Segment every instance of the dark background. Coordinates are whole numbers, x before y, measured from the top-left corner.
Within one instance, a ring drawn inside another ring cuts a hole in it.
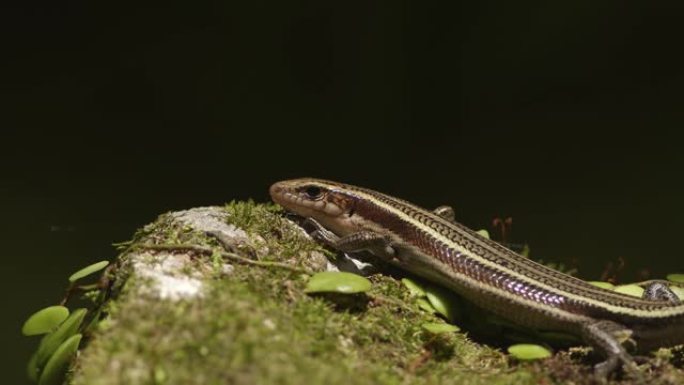
[[[116,256],[110,243],[129,239],[134,230],[166,211],[249,198],[266,202],[269,183],[286,177],[315,176],[367,186],[431,207],[446,203],[454,205],[460,221],[475,228],[488,227],[495,216],[513,216],[513,241],[530,243],[534,257],[576,265],[582,278],[597,279],[608,263],[624,256],[627,264],[620,280],[636,280],[645,269],[655,278],[684,269],[680,247],[684,213],[682,174],[684,159],[679,131],[684,127],[681,9],[651,4],[634,8],[622,2],[450,2],[441,5],[399,1],[377,2],[259,2],[237,5],[230,2],[172,5],[148,9],[111,2],[24,4],[1,12],[2,54],[0,207],[3,215],[1,264],[4,307],[1,340],[8,370],[3,383],[23,383],[25,364],[37,341],[19,336],[21,324],[30,312],[58,301],[69,273],[88,263]]]

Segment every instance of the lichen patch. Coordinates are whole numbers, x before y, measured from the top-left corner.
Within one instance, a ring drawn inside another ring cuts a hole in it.
[[[167,253],[158,253],[148,258],[137,258],[133,263],[133,268],[137,276],[152,281],[147,285],[140,285],[139,289],[143,294],[155,296],[161,299],[176,301],[179,300],[203,296],[203,283],[201,279],[201,273],[189,263],[187,256]],[[149,258],[153,258],[152,262]]]

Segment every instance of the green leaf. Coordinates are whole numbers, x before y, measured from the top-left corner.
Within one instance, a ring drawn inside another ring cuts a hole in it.
[[[644,290],[643,288],[637,285],[632,284],[628,284],[626,285],[617,286],[613,289],[616,293],[617,292],[637,297],[642,297]]]
[[[87,308],[80,308],[73,311],[69,317],[54,331],[43,338],[36,353],[37,355],[37,360],[36,365],[39,369],[43,367],[49,358],[65,340],[66,340],[77,333],[87,312]]]
[[[433,314],[437,311],[436,310],[427,300],[423,298],[418,298],[417,301],[418,306],[423,310]]]
[[[31,357],[27,365],[27,375],[31,382],[37,382],[38,378],[39,370],[37,364],[37,359],[38,355],[36,351]]]
[[[82,336],[81,334],[75,334],[61,344],[47,362],[40,376],[39,385],[57,385],[62,384],[63,377],[73,356],[76,352]]]
[[[670,274],[666,276],[667,280],[678,283],[684,283],[684,274]]]
[[[613,290],[615,287],[612,283],[603,281],[589,281],[587,282],[595,286],[606,289]]]
[[[429,286],[425,288],[428,301],[437,312],[445,317],[450,321],[454,321],[458,311],[458,306],[455,295],[454,293],[440,287],[434,286]]]
[[[551,356],[551,352],[549,350],[542,346],[534,344],[516,344],[508,347],[508,352],[514,357],[519,360],[535,360],[547,358]]]
[[[490,235],[488,231],[486,229],[482,229],[475,232],[485,238],[490,239]]]
[[[100,321],[100,317],[102,312],[102,307],[101,307],[96,310],[96,311],[92,316],[87,326],[86,326],[82,329],[82,333],[87,334],[85,335],[92,333],[99,324],[101,320]]]
[[[109,261],[104,260],[99,262],[98,262],[85,267],[77,271],[70,276],[69,279],[70,282],[74,282],[80,279],[99,271],[105,268],[109,263]]]
[[[425,291],[419,284],[412,280],[408,278],[402,278],[401,281],[405,287],[409,290],[411,296],[418,297],[425,297],[426,295]]]
[[[684,288],[675,286],[670,286],[669,288],[677,295],[680,300],[684,301]]]
[[[49,332],[65,320],[69,314],[69,310],[63,306],[51,306],[40,310],[31,315],[25,322],[22,328],[22,332],[25,336],[44,334]]]
[[[314,275],[310,278],[304,291],[307,293],[332,292],[349,294],[353,293],[366,292],[371,288],[371,282],[367,279],[361,276],[355,274],[344,272],[322,272]]]
[[[444,323],[422,323],[422,328],[433,334],[439,334],[459,331],[460,329],[458,326],[450,324]]]
[[[526,242],[523,246],[523,248],[520,253],[523,256],[529,258],[531,251],[530,247]]]

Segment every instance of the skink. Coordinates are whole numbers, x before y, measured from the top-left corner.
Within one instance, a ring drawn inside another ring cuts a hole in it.
[[[445,209],[430,211],[403,200],[368,189],[320,179],[303,178],[278,182],[270,186],[270,195],[274,201],[288,210],[308,219],[315,227],[314,236],[335,249],[346,252],[369,251],[380,258],[450,289],[477,306],[521,327],[566,333],[578,337],[606,358],[595,366],[595,373],[603,378],[618,367],[631,364],[634,360],[621,344],[629,336],[640,352],[684,343],[684,304],[664,281],[651,281],[645,284],[644,298],[634,297],[598,287],[540,264],[520,255],[456,222],[453,217],[453,210]]]

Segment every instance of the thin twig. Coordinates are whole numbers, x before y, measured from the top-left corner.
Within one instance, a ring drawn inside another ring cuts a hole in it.
[[[61,301],[60,300],[60,305],[64,306],[68,301],[73,293],[75,289],[75,284],[72,282],[70,282]]]

